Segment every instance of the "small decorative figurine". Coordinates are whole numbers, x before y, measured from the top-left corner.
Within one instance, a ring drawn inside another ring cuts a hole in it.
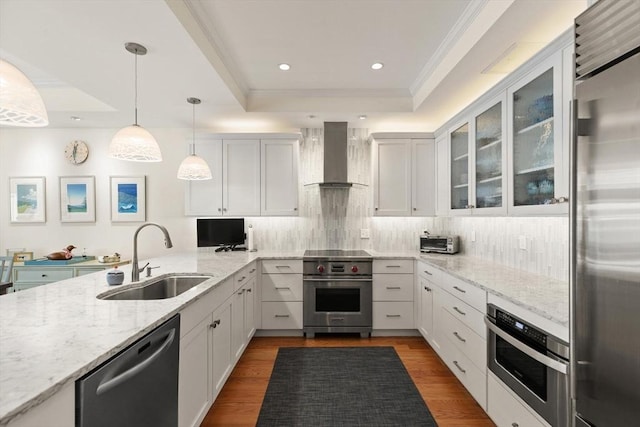
[[[73,256],[71,252],[72,250],[76,248],[74,245],[69,245],[61,251],[55,252],[49,253],[51,254],[46,255],[46,258],[50,260],[67,260],[72,258]]]

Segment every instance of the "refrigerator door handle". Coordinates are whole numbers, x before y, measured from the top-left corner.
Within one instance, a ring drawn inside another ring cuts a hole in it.
[[[566,375],[568,371],[568,364],[551,358],[534,350],[525,344],[502,330],[487,318],[485,318],[485,323],[490,330],[491,331],[527,355],[548,367]]]

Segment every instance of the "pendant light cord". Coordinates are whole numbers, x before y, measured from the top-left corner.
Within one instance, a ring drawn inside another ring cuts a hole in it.
[[[193,130],[192,134],[192,138],[191,155],[195,155],[195,102],[191,105],[193,106],[192,125],[192,130]]]
[[[134,73],[135,77],[134,82],[134,110],[135,124],[137,127],[137,113],[138,115],[137,106],[137,102],[138,98],[137,93],[138,88],[137,87],[137,59],[138,55],[137,52],[133,55],[135,56],[134,67]]]

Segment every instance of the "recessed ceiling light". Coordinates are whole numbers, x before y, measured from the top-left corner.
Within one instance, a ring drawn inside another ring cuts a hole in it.
[[[278,65],[279,69],[283,71],[287,71],[291,68],[289,64],[285,63],[282,63]]]
[[[74,121],[80,121],[81,119],[80,117],[76,116],[71,116],[70,119]]]
[[[365,115],[361,115],[358,117],[360,120],[364,120],[367,119],[367,116]]]
[[[374,70],[379,70],[383,68],[384,64],[380,62],[377,62],[373,64],[372,63],[371,68]]]

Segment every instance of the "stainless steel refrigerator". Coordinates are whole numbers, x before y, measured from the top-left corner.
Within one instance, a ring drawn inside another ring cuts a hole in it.
[[[571,287],[572,291],[572,397],[575,426],[640,426],[640,0],[601,0],[576,18],[576,79],[573,115],[574,137],[572,160],[572,201],[571,205],[572,255]]]

